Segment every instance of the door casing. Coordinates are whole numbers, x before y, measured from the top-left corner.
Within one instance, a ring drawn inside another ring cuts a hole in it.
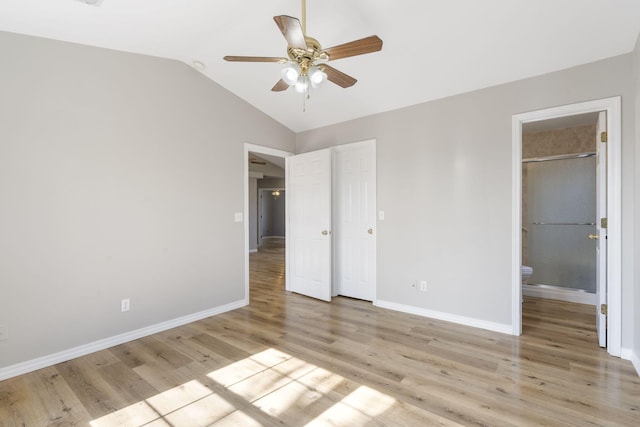
[[[607,348],[608,354],[621,357],[622,302],[621,221],[622,214],[621,206],[621,96],[573,104],[512,115],[512,270],[511,274],[512,290],[512,335],[522,335],[522,319],[520,267],[522,262],[522,239],[520,230],[522,226],[522,177],[521,172],[522,150],[522,126],[526,123],[579,114],[606,111],[607,115],[608,154],[607,163],[607,210],[608,220],[607,287],[608,324],[607,333],[608,339]]]

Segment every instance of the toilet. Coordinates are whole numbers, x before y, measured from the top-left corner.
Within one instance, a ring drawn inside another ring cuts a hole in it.
[[[526,284],[533,272],[533,268],[529,266],[523,265],[521,267],[521,282],[523,285]]]

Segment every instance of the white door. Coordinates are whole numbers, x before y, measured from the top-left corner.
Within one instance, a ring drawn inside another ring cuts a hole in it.
[[[334,207],[334,238],[336,293],[341,295],[371,301],[375,298],[376,276],[376,182],[375,159],[375,140],[362,143],[358,143],[335,147],[334,158]]]
[[[601,134],[607,130],[606,121],[607,121],[606,112],[600,112],[598,122],[596,135],[597,157],[596,179],[597,183],[596,197],[597,203],[596,228],[597,232],[597,236],[590,236],[588,237],[595,240],[597,249],[596,252],[596,266],[597,324],[598,339],[600,347],[607,347],[607,320],[606,311],[603,313],[602,307],[606,307],[607,301],[607,228],[602,226],[602,219],[607,217],[607,143],[601,141]]]
[[[327,149],[294,156],[286,158],[289,228],[287,232],[288,273],[287,277],[289,290],[301,294],[327,301],[331,301],[331,151]]]

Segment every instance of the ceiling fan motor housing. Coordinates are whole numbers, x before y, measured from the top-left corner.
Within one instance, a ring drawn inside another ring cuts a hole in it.
[[[287,50],[289,58],[299,66],[301,75],[307,75],[308,69],[318,61],[324,61],[328,60],[328,56],[323,51],[322,53],[320,43],[315,39],[311,37],[305,36],[305,40],[307,45],[307,49],[302,49],[289,46]]]

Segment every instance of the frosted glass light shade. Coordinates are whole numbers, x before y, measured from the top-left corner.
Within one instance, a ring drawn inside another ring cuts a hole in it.
[[[281,76],[282,80],[290,86],[296,83],[300,74],[299,69],[294,65],[290,65],[281,70]]]
[[[309,70],[308,74],[311,85],[315,88],[317,87],[326,80],[327,76],[328,75],[316,66],[312,66]]]
[[[298,93],[304,93],[308,88],[309,84],[309,80],[308,76],[300,76],[295,84],[295,88]]]

